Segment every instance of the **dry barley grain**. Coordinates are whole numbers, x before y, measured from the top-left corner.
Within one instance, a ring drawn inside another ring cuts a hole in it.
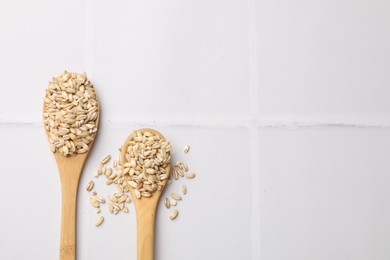
[[[101,225],[104,221],[104,217],[103,216],[99,216],[96,220],[95,222],[95,226],[97,227]]]
[[[111,176],[112,172],[112,168],[108,168],[104,174],[106,178],[109,178]]]
[[[113,207],[113,203],[109,203],[108,208],[109,208],[109,212],[112,213],[113,213],[114,209]]]
[[[88,191],[91,191],[92,190],[94,186],[94,182],[92,180],[90,181],[89,181],[86,187],[87,192]]]
[[[103,164],[103,165],[108,163],[111,159],[111,155],[107,155],[101,160],[101,164]]]
[[[164,204],[167,209],[171,208],[170,207],[170,203],[168,198],[165,198],[164,200]]]
[[[192,179],[196,177],[196,174],[194,173],[187,173],[186,176],[187,179]]]
[[[90,199],[89,199],[92,206],[96,208],[99,208],[100,207],[99,203],[94,197],[90,197]]]
[[[115,203],[119,201],[118,200],[117,197],[111,194],[108,196],[108,197],[110,201],[115,202]]]
[[[176,200],[181,200],[182,198],[179,194],[175,193],[172,193],[170,194],[173,199]]]
[[[95,198],[98,202],[102,204],[105,203],[105,199],[102,197],[98,195],[95,195]]]
[[[171,220],[175,219],[178,215],[179,214],[178,210],[175,210],[171,212],[170,217]]]
[[[187,188],[186,185],[182,185],[181,188],[182,193],[184,196],[187,192]]]

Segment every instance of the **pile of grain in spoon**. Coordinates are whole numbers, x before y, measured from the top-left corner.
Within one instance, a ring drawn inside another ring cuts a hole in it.
[[[129,180],[126,184],[127,185],[134,189],[136,198],[139,199],[142,197],[151,197],[153,192],[157,190],[162,190],[170,173],[166,172],[166,168],[170,163],[171,158],[170,153],[171,147],[168,141],[162,140],[161,137],[145,130],[144,132],[136,131],[131,134],[131,140],[129,141],[124,162],[122,168],[122,175]]]
[[[65,156],[86,153],[89,149],[89,145],[93,140],[97,131],[98,109],[98,100],[93,86],[85,74],[74,73],[66,71],[58,77],[54,77],[49,83],[44,100],[44,109],[43,114],[45,127],[49,134],[50,146],[53,153],[58,152]]]
[[[171,145],[166,141],[164,141],[148,132],[142,133],[138,131],[133,132],[133,141],[130,141],[125,162],[118,160],[113,159],[111,167],[107,164],[111,159],[111,155],[107,155],[101,160],[97,169],[94,174],[96,179],[103,175],[107,178],[106,185],[116,185],[116,192],[108,196],[108,208],[109,212],[116,215],[121,212],[128,214],[129,210],[126,204],[131,203],[129,189],[139,190],[135,191],[136,199],[148,198],[152,196],[153,192],[160,189],[165,185],[170,184],[181,177],[185,177],[187,179],[191,179],[195,178],[195,173],[188,173],[188,167],[186,163],[182,162],[177,162],[171,170],[170,179],[166,178],[165,168],[170,159]],[[182,201],[183,196],[187,194],[187,186],[183,183],[180,188],[181,194],[175,192],[171,193],[171,199],[167,198],[164,199],[164,204],[167,209],[177,206],[178,201]],[[86,190],[93,193],[90,199],[92,206],[96,208],[98,214],[101,213],[100,204],[105,204],[104,200],[98,198],[93,181],[91,180],[87,183]],[[172,220],[176,218],[179,213],[177,209],[173,209],[168,217]],[[100,214],[96,220],[95,225],[100,226],[104,219]],[[191,148],[187,145],[183,149],[186,155]],[[146,169],[152,169],[155,171],[149,170]]]

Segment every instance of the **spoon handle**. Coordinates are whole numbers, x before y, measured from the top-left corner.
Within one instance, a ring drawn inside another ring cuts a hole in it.
[[[60,155],[56,155],[56,159],[61,181],[62,199],[61,233],[60,242],[60,260],[75,260],[76,256],[76,217],[77,195],[79,181],[83,166],[87,155],[83,154],[72,157],[65,157]]]
[[[67,174],[62,174],[61,177],[62,201],[62,209],[61,226],[60,249],[60,260],[75,260],[76,238],[75,234],[76,232],[76,218],[77,194],[78,180],[76,183],[74,179],[70,180],[67,180]]]
[[[136,208],[137,212],[137,260],[154,260],[154,233],[155,221],[156,205],[153,203],[149,203],[147,204]]]

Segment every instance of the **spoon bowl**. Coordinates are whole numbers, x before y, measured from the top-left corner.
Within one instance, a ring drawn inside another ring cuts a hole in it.
[[[167,179],[169,179],[170,163],[164,168],[169,177],[164,181],[164,185],[161,190],[157,190],[153,192],[151,197],[147,198],[145,197],[137,198],[134,189],[130,187],[130,191],[135,207],[136,211],[137,231],[137,260],[154,260],[154,239],[155,219],[157,207],[160,198],[166,184]],[[129,141],[133,140],[133,136],[131,134],[126,140],[123,145],[121,149],[121,162],[126,162],[126,153],[129,145]],[[164,142],[165,140],[164,136],[156,130],[144,128],[136,131],[145,132],[149,132],[160,137]]]

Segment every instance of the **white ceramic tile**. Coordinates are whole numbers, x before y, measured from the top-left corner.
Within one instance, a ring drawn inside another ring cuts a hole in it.
[[[60,223],[60,203],[61,195],[59,175],[55,168],[55,164],[53,156],[48,148],[48,143],[44,134],[43,129],[35,127],[7,127],[1,126],[0,133],[2,137],[0,153],[0,160],[2,167],[0,175],[2,180],[0,184],[0,203],[1,207],[0,222],[0,258],[16,260],[28,259],[35,260],[43,260],[58,259]]]
[[[225,130],[179,127],[159,128],[174,147],[173,161],[186,161],[189,167],[198,176],[193,180],[184,179],[170,185],[167,189],[165,195],[175,191],[180,191],[180,184],[186,183],[189,192],[178,205],[179,217],[173,222],[169,220],[169,211],[162,206],[158,208],[156,234],[156,259],[218,259],[250,259],[251,219],[250,185],[237,185],[237,174],[244,180],[250,180],[248,138],[247,130]],[[50,260],[58,258],[60,223],[60,183],[57,169],[42,127],[7,127],[1,126],[0,135],[9,139],[1,144],[0,155],[2,166],[0,188],[0,202],[2,209],[0,216],[0,255],[2,259],[14,259]],[[114,187],[105,185],[104,176],[98,179],[93,178],[93,173],[102,157],[107,153],[116,154],[119,147],[133,128],[111,129],[102,127],[81,179],[78,200],[77,253],[79,259],[108,259],[123,260],[136,258],[136,234],[135,211],[131,203],[130,213],[114,216],[109,214],[107,208],[103,206],[103,214],[107,219],[100,228],[95,228],[94,223],[96,216],[94,208],[89,203],[89,196],[85,189],[86,184],[90,179],[94,179],[97,193],[106,196],[115,191]],[[191,150],[187,155],[181,151],[185,144],[191,145]]]
[[[90,6],[89,55],[88,65],[90,74],[98,89],[100,95],[106,97],[101,101],[107,117],[113,120],[170,120],[174,119],[185,120],[238,118],[249,114],[248,53],[248,32],[247,5],[245,1],[186,1],[170,0],[168,1],[118,1],[114,4],[103,1],[93,1]]]
[[[339,122],[390,123],[388,100],[390,79],[388,71],[390,64],[390,36],[388,32],[390,27],[390,2],[386,1],[345,0],[317,1],[300,0],[296,1],[281,0],[273,1],[257,1],[256,17],[258,42],[259,84],[259,114],[261,119],[326,121]]]
[[[62,73],[65,69],[77,71],[84,71],[84,65],[85,12],[84,1],[71,0],[66,2],[44,0],[39,2],[18,0],[14,1],[6,0],[0,2],[0,57],[1,84],[0,121],[37,121],[41,119],[42,103],[45,88],[52,77]]]
[[[336,129],[317,129],[292,131],[286,130],[260,130],[259,135],[261,178],[261,215],[262,259],[267,260],[323,260],[342,260],[349,259],[360,260],[373,259],[377,260],[390,258],[390,251],[388,245],[390,241],[390,226],[388,222],[390,215],[390,166],[388,158],[390,153],[390,129]]]

